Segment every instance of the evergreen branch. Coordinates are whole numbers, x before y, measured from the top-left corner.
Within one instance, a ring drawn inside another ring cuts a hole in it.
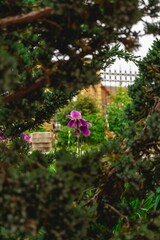
[[[28,23],[38,19],[41,18],[45,17],[53,13],[53,9],[49,7],[45,7],[47,8],[44,8],[30,12],[26,14],[23,14],[15,16],[7,17],[0,19],[0,26],[1,28],[21,23]]]
[[[26,86],[11,94],[7,96],[6,96],[2,99],[2,103],[9,103],[9,102],[17,100],[23,97],[27,94],[28,94],[34,90],[38,88],[47,82],[48,82],[48,77],[43,77],[45,76],[41,77],[34,83],[32,85]]]

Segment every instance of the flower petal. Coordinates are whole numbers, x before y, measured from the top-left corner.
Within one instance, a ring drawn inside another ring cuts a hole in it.
[[[75,120],[73,125],[75,129],[76,127],[77,129],[77,122]]]
[[[66,115],[66,118],[68,118],[72,119],[72,116],[70,115]]]
[[[68,127],[70,128],[74,125],[75,121],[74,120],[70,120],[68,123]]]
[[[92,127],[92,124],[89,122],[87,122],[87,126]]]
[[[90,134],[90,130],[86,127],[88,126],[82,126],[81,125],[80,130],[84,135],[89,136]]]
[[[30,141],[31,138],[32,137],[25,134],[22,134],[22,138],[26,141]]]
[[[86,120],[81,118],[80,120],[79,118],[79,125],[86,126],[87,124]]]
[[[70,114],[72,118],[77,119],[81,118],[81,113],[75,110],[71,111],[71,114]]]

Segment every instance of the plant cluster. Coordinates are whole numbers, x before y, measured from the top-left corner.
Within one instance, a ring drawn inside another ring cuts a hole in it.
[[[107,121],[109,126],[109,130],[115,132],[113,133],[117,134],[121,135],[124,131],[124,130],[127,125],[127,120],[126,116],[125,109],[131,102],[131,98],[128,95],[127,88],[125,88],[119,87],[119,90],[118,88],[115,96],[111,96],[111,103],[106,107],[107,117]]]
[[[59,110],[56,115],[57,119],[57,121],[59,121],[61,125],[62,126],[61,131],[58,132],[58,139],[59,137],[58,144],[59,146],[64,147],[68,146],[68,139],[70,142],[70,146],[73,150],[76,140],[76,138],[71,138],[70,136],[74,135],[73,130],[73,128],[68,129],[66,115],[71,112],[72,109],[76,109],[82,113],[87,122],[91,122],[92,123],[91,134],[88,139],[84,136],[81,137],[81,146],[86,149],[87,148],[94,145],[98,145],[105,141],[106,125],[106,121],[105,116],[102,116],[101,111],[101,110],[98,106],[97,102],[91,96],[87,95],[81,95],[81,94],[77,96],[77,100],[75,101],[71,101],[66,107]],[[90,130],[88,128],[89,132],[86,133],[90,133]]]

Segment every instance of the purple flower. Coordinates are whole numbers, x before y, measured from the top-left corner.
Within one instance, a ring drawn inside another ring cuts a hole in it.
[[[26,141],[29,142],[31,138],[32,137],[25,134],[22,134],[22,138]]]
[[[70,128],[73,127],[77,129],[74,132],[74,136],[78,136],[76,135],[80,132],[85,135],[88,136],[90,135],[90,129],[89,131],[88,127],[92,127],[92,124],[88,122],[84,119],[82,118],[81,113],[75,110],[71,111],[70,115],[65,116],[70,119],[71,119],[68,124],[69,129]]]
[[[1,143],[4,139],[4,136],[0,136],[0,141]]]
[[[0,142],[5,141],[6,141],[8,144],[9,140],[8,138],[5,138],[4,133],[4,129],[1,129],[0,132]]]

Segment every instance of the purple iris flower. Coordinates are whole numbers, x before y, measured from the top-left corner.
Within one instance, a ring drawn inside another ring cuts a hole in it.
[[[22,138],[26,141],[29,142],[31,138],[32,137],[25,134],[22,134]]]
[[[82,118],[81,113],[75,110],[71,111],[70,115],[65,116],[70,119],[71,119],[68,124],[69,129],[70,128],[73,127],[77,130],[74,131],[74,136],[78,136],[76,135],[81,132],[83,134],[87,136],[91,135],[90,134],[90,129],[89,131],[88,127],[92,127],[92,124],[88,122],[84,119]]]

